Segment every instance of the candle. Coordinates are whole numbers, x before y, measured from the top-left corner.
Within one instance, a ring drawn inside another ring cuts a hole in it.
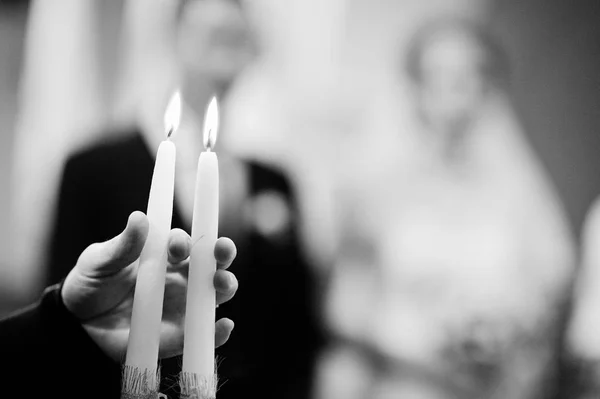
[[[219,121],[217,99],[213,97],[207,108],[204,124],[203,139],[205,150],[199,155],[195,192],[192,227],[192,247],[191,251],[187,294],[181,388],[191,397],[214,397],[215,383],[214,332],[216,298],[213,280],[216,269],[216,261],[214,255],[214,249],[217,238],[219,203],[219,182],[218,159],[213,150],[215,144]]]
[[[171,99],[165,113],[165,130],[168,136],[159,146],[157,153],[148,202],[147,215],[149,222],[149,230],[146,242],[140,256],[133,306],[125,366],[135,370],[147,379],[147,385],[154,390],[158,382],[156,378],[160,338],[160,333],[168,252],[168,239],[172,220],[176,151],[175,145],[171,140],[172,134],[177,130],[180,118],[181,106],[180,93],[176,92]]]

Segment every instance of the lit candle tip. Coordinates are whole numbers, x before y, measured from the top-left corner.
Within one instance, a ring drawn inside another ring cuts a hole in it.
[[[218,105],[216,97],[213,97],[210,102],[208,106],[206,111],[204,120],[203,141],[204,146],[209,152],[213,149],[215,145],[217,137],[219,124],[219,114]]]
[[[164,126],[167,138],[171,138],[175,133],[179,127],[181,116],[181,95],[178,89],[172,96],[167,106],[164,116]]]

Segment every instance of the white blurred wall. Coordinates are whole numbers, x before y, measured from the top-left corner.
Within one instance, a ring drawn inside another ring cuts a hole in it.
[[[333,180],[341,186],[353,184],[365,178],[370,167],[386,168],[386,159],[410,159],[410,145],[397,145],[403,131],[402,121],[410,101],[402,94],[405,83],[397,72],[398,59],[417,24],[440,14],[452,14],[475,18],[488,16],[491,0],[287,0],[253,0],[247,2],[257,29],[265,42],[264,58],[247,75],[238,87],[231,106],[230,134],[223,135],[223,145],[241,155],[263,159],[282,166],[295,178],[300,190],[305,242],[311,254],[319,261],[326,261],[335,248],[334,194]],[[137,95],[152,99],[144,116],[160,118],[161,97],[170,85],[168,47],[156,24],[162,24],[156,9],[170,3],[166,1],[131,0],[124,9],[124,1],[78,0],[54,0],[51,5],[55,16],[73,7],[79,12],[69,12],[70,19],[55,18],[56,26],[48,25],[50,32],[72,42],[60,54],[53,45],[44,45],[54,63],[37,62],[37,67],[60,68],[60,61],[73,70],[58,80],[42,73],[36,85],[47,87],[45,101],[61,108],[60,115],[40,105],[39,111],[53,118],[52,127],[41,118],[28,120],[19,129],[34,146],[16,143],[17,152],[13,160],[19,171],[41,154],[48,157],[47,149],[61,148],[47,162],[37,164],[50,178],[45,181],[32,171],[16,172],[18,184],[9,195],[21,209],[13,212],[28,221],[21,232],[5,225],[0,229],[2,253],[11,253],[31,234],[39,241],[47,223],[57,175],[62,161],[70,149],[96,138],[97,129],[72,128],[81,119],[106,118],[106,105],[117,98],[125,120],[130,116]],[[17,83],[24,31],[25,14],[21,12],[16,18],[3,11],[0,16],[0,118],[8,134],[2,134],[0,179],[8,180],[14,141],[11,134],[17,108]],[[124,42],[131,58],[126,64],[136,66],[126,71],[117,96],[103,80],[107,75],[117,80],[119,57],[117,51]],[[68,144],[55,142],[36,127],[36,123],[44,128],[71,134]],[[501,22],[508,31],[513,19],[523,26],[529,25],[513,15],[523,16],[517,3]],[[13,287],[17,277],[6,267],[0,270],[0,282]],[[127,77],[136,76],[139,66],[144,66],[143,78],[149,91],[135,94],[136,88],[145,85]],[[8,219],[8,189],[0,193],[0,209]],[[119,41],[122,15],[135,21],[126,23],[128,38]],[[95,53],[79,54],[87,41],[95,46]],[[79,105],[75,109],[62,103],[55,95],[60,95]],[[547,109],[536,105],[529,107],[540,115]],[[79,29],[93,36],[74,34],[69,29]],[[26,245],[17,251],[31,256]],[[525,87],[532,76],[520,77]],[[90,18],[90,10],[103,18]],[[524,49],[536,49],[530,42]],[[580,177],[578,189],[585,185]],[[34,270],[22,274],[33,276]],[[17,239],[15,247],[9,238]],[[32,4],[48,2],[32,0]],[[531,40],[543,41],[543,36]],[[51,43],[51,36],[44,39]]]
[[[396,58],[415,23],[438,13],[454,13],[474,17],[485,14],[487,1],[466,0],[436,1],[291,0],[284,3],[276,0],[257,0],[246,4],[264,44],[263,58],[247,75],[232,98],[229,126],[224,145],[236,153],[278,164],[289,172],[298,185],[306,248],[318,263],[327,261],[335,247],[334,192],[331,182],[347,178],[347,184],[360,183],[359,169],[371,164],[385,165],[380,150],[391,147],[384,134],[397,132],[397,89]],[[131,121],[135,115],[147,126],[159,121],[161,108],[173,82],[168,9],[175,3],[162,1],[139,1],[61,0],[50,3],[39,0],[32,0],[20,93],[19,119],[11,121],[16,126],[16,138],[4,148],[14,148],[11,194],[11,239],[11,259],[21,262],[18,271],[5,272],[4,280],[32,296],[38,292],[40,257],[45,247],[60,171],[68,153],[96,139],[116,115],[123,121]],[[347,158],[332,157],[340,143]],[[9,97],[13,116],[18,98]],[[362,151],[368,138],[370,151]],[[364,155],[357,162],[356,151]],[[18,27],[23,35],[23,22]]]
[[[14,136],[15,115],[17,111],[17,95],[25,30],[26,10],[24,6],[19,7],[3,5],[0,2],[0,124],[1,128],[0,139],[0,188],[0,237],[0,314],[14,306],[12,299],[19,288],[14,286],[11,279],[15,272],[15,266],[9,262],[8,255],[11,251],[11,238],[12,232],[8,222],[10,214],[10,178],[12,157],[12,147]]]
[[[10,99],[14,109],[14,138],[11,146],[12,156],[9,190],[10,194],[9,218],[11,235],[8,240],[10,250],[4,258],[14,266],[2,276],[7,285],[15,288],[23,301],[36,297],[41,289],[43,258],[48,240],[48,228],[53,216],[58,185],[64,161],[69,153],[95,140],[110,122],[111,94],[116,67],[116,53],[120,21],[120,2],[101,2],[94,0],[64,0],[49,2],[41,0],[31,0],[27,13],[27,25],[19,27],[24,37],[18,95]]]

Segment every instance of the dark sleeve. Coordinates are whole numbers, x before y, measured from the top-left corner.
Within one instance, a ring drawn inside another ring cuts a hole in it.
[[[77,319],[67,311],[62,301],[59,284],[47,289],[39,302],[5,319],[0,322],[0,358],[3,364],[0,380],[2,384],[0,391],[1,397],[28,398],[56,397],[67,398],[118,398],[120,387],[120,365],[107,357],[87,334]]]

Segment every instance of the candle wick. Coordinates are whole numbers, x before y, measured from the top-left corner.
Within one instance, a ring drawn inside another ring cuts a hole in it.
[[[212,148],[212,143],[213,145],[212,138],[212,128],[210,128],[206,134],[205,132],[204,141],[204,146],[207,152],[211,152]]]
[[[169,140],[174,132],[174,128],[175,127],[171,126],[168,131],[167,136],[167,137]]]

